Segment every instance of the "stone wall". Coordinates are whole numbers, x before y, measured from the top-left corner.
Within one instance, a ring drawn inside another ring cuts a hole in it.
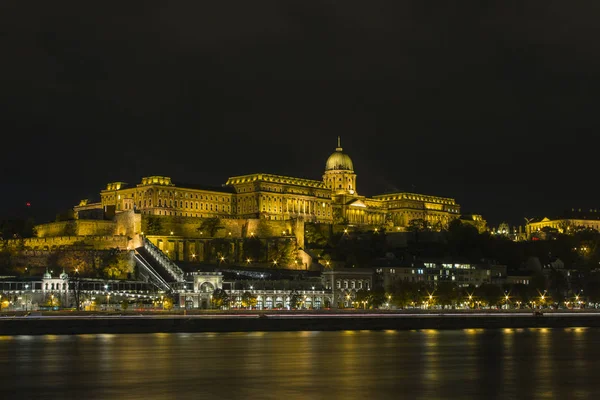
[[[25,250],[17,252],[11,256],[11,264],[16,266],[20,265],[28,267],[29,271],[33,272],[37,269],[40,276],[43,272],[43,268],[63,267],[61,265],[57,265],[56,259],[57,261],[56,255],[61,253],[62,251],[67,252],[71,250],[75,250],[78,248],[73,248],[63,247],[62,249],[48,250]],[[135,260],[133,258],[133,251],[128,251],[127,256],[130,260],[130,269],[128,272],[133,273],[134,271]],[[112,250],[106,249],[93,249],[96,255],[110,252]],[[55,273],[60,272],[55,270]]]
[[[102,220],[74,220],[55,222],[35,226],[38,238],[43,238],[65,236],[111,236],[115,234],[117,225],[115,222]]]
[[[300,229],[303,243],[304,227],[303,223],[299,224],[292,220],[284,221],[276,221],[261,219],[228,219],[224,218],[219,220],[219,224],[222,228],[217,231],[214,237],[221,238],[227,237],[236,238],[241,238],[250,237],[252,234],[262,238],[283,236],[284,230],[288,236]],[[202,225],[202,219],[194,217],[143,215],[141,224],[143,232],[147,235],[170,235],[172,231],[174,236],[193,238],[200,238],[209,236],[208,232],[200,232],[198,228]],[[160,232],[148,232],[148,220],[151,218],[160,221]]]
[[[26,250],[54,250],[72,246],[75,244],[82,245],[85,247],[100,250],[105,249],[118,248],[125,251],[128,247],[128,238],[125,236],[112,236],[70,236],[48,237],[20,239],[8,240],[5,243],[7,247]]]
[[[132,210],[128,210],[120,213],[115,216],[115,225],[116,223],[115,232],[118,235],[123,235],[133,242],[130,243],[132,248],[136,248],[142,245],[139,234],[142,232],[142,214],[136,213]]]

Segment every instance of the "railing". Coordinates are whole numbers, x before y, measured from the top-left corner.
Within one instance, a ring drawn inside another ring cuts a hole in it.
[[[160,289],[169,292],[172,290],[170,286],[161,276],[156,273],[149,262],[147,261],[139,254],[135,254],[135,258],[138,264],[140,271],[140,275],[145,278],[150,282]]]
[[[185,280],[183,271],[167,256],[157,247],[151,242],[146,238],[143,239],[144,247],[157,262],[178,282],[184,282]]]

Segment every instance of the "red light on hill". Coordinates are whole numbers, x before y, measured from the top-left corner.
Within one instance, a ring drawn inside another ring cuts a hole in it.
[[[31,205],[30,201],[29,203],[28,201],[26,204],[27,207],[30,207]]]

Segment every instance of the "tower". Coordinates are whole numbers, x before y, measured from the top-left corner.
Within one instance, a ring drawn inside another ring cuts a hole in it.
[[[327,187],[331,189],[333,195],[356,195],[356,175],[354,172],[352,160],[347,154],[343,153],[340,137],[338,135],[338,145],[334,153],[329,156],[326,163],[325,172],[323,176],[323,180]]]

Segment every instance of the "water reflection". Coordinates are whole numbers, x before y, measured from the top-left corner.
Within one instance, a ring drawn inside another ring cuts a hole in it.
[[[463,398],[589,398],[600,391],[600,381],[593,376],[600,365],[600,330],[573,328],[564,330],[548,329],[383,331],[307,332],[204,334],[37,336],[0,337],[0,398],[13,398],[16,392],[23,398],[84,398],[147,399],[167,398],[268,399],[370,398],[385,399],[409,398],[420,399]]]

